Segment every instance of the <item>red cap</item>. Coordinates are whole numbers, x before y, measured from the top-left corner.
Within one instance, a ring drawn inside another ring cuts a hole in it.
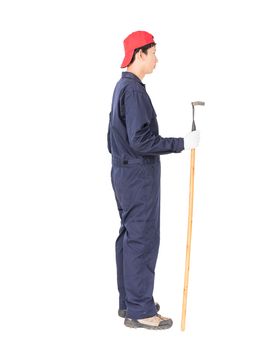
[[[154,41],[154,37],[150,33],[143,31],[137,31],[132,33],[125,39],[123,43],[124,43],[125,56],[120,68],[124,68],[128,66],[133,56],[134,50],[148,44],[155,43]]]

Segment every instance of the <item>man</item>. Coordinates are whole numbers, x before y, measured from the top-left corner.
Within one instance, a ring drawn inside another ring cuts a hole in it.
[[[144,31],[137,31],[129,35],[124,41],[125,56],[121,68],[128,67],[118,82],[114,91],[108,131],[108,148],[112,156],[112,167],[111,178],[120,217],[121,225],[116,244],[117,277],[119,294],[119,315],[125,318],[125,325],[132,328],[165,329],[172,327],[172,319],[158,315],[159,305],[154,302],[153,295],[155,267],[159,248],[160,224],[160,154],[178,153],[185,149],[196,148],[199,142],[199,131],[193,131],[184,138],[164,138],[159,135],[156,114],[142,81],[145,75],[152,73],[158,61],[156,55],[156,44],[152,35]]]

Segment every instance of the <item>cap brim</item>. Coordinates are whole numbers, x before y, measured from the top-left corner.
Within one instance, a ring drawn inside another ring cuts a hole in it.
[[[133,56],[134,50],[127,52],[125,56],[121,65],[121,68],[124,68],[128,66]]]

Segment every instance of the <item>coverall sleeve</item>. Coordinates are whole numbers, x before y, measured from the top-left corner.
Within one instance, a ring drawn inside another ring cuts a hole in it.
[[[110,130],[111,116],[111,112],[109,115],[108,133],[107,134],[107,145],[109,153],[111,153],[111,147],[110,134]]]
[[[125,114],[127,131],[129,143],[133,150],[143,155],[158,155],[172,153],[178,153],[184,150],[184,138],[163,138],[158,133],[157,121],[155,120],[157,132],[155,132],[151,126],[153,120],[151,119],[156,118],[154,110],[147,95],[137,91],[133,91],[125,95]]]

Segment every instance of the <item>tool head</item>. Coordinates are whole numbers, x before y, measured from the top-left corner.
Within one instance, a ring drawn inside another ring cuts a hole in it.
[[[199,101],[194,101],[196,102],[192,102],[192,106],[195,107],[193,106],[199,105],[204,106],[205,104],[205,102]]]
[[[196,101],[191,103],[192,104],[193,118],[192,129],[190,130],[195,131],[196,129],[196,127],[194,117],[194,107],[200,105],[200,106],[204,106],[205,104],[205,102],[200,101]]]

